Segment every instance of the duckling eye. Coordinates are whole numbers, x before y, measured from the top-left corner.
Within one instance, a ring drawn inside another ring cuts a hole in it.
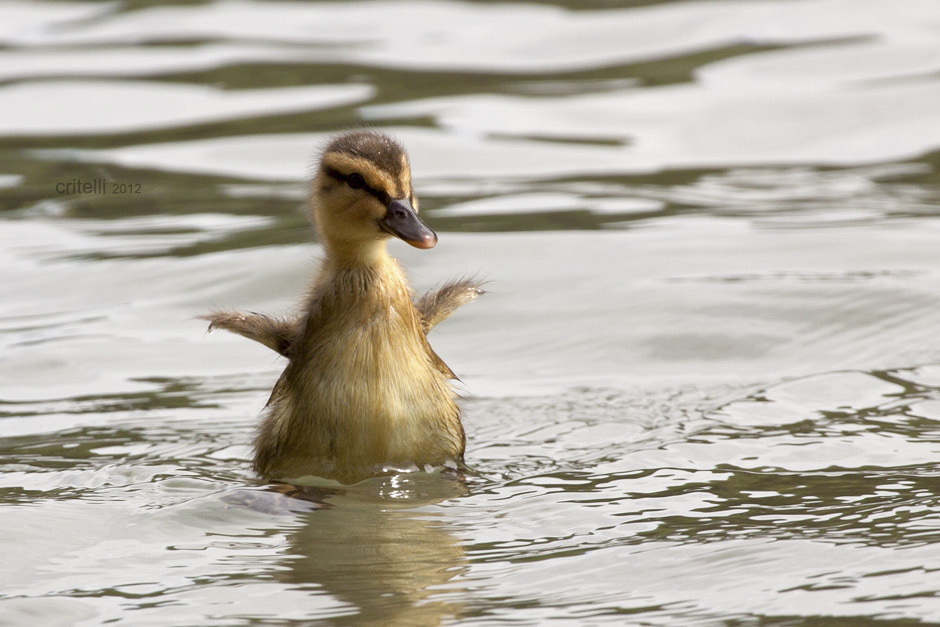
[[[363,176],[355,172],[350,174],[346,177],[346,181],[350,188],[355,189],[363,189],[366,185]]]

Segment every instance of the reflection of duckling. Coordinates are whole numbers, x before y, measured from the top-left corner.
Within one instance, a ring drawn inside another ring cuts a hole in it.
[[[255,443],[254,469],[265,478],[287,478],[314,475],[352,483],[380,471],[383,465],[436,465],[461,461],[466,440],[449,382],[455,375],[427,344],[426,333],[456,309],[481,294],[480,283],[471,279],[452,282],[413,303],[411,290],[398,263],[385,252],[389,234],[424,250],[435,246],[438,237],[418,218],[408,159],[402,147],[388,136],[362,130],[337,137],[326,147],[313,183],[311,203],[315,222],[327,253],[300,316],[289,321],[252,313],[217,312],[206,316],[212,328],[223,328],[257,341],[290,359],[271,395]]]

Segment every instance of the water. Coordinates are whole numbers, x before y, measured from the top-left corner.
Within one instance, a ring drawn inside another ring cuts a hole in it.
[[[0,405],[1,625],[388,625],[491,624],[795,625],[940,623],[940,347],[940,9],[933,0],[535,3],[14,3],[0,4]],[[304,288],[319,253],[303,213],[306,180],[315,151],[331,133],[366,123],[394,133],[409,149],[422,210],[441,238],[432,252],[391,244],[420,292],[456,275],[487,277],[489,293],[432,332],[432,344],[459,375],[472,476],[463,484],[437,474],[401,474],[317,494],[318,504],[273,496],[249,471],[251,430],[283,363],[263,347],[220,333],[207,336],[198,315],[220,305],[274,313],[291,307]],[[96,181],[106,189],[81,194],[66,185]]]

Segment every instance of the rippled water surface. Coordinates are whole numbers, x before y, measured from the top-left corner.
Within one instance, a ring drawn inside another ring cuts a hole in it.
[[[190,2],[161,5],[128,1],[0,3],[0,475],[1,625],[493,625],[498,624],[795,625],[940,623],[940,7],[935,0],[747,0],[664,2]],[[248,467],[253,426],[284,363],[264,348],[225,333],[208,336],[197,315],[218,306],[276,313],[295,304],[320,254],[303,209],[311,161],[330,133],[364,124],[391,132],[409,148],[422,211],[441,239],[431,252],[390,244],[420,292],[459,274],[486,277],[489,292],[433,332],[430,341],[459,375],[471,475],[464,484],[441,474],[404,473],[287,499],[257,481]]]

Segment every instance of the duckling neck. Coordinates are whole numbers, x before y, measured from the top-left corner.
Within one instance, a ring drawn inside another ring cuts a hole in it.
[[[325,242],[326,254],[326,266],[338,270],[343,269],[372,268],[384,266],[390,258],[387,252],[385,239],[376,239],[364,242],[360,241],[352,242],[329,240]]]

